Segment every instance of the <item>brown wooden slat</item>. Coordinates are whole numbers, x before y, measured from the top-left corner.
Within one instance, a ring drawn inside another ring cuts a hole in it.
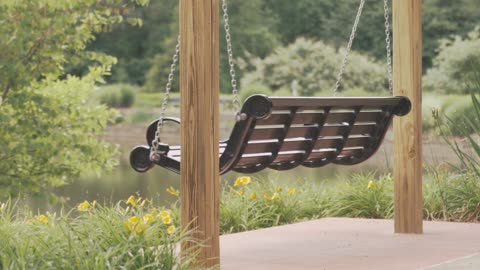
[[[370,140],[370,137],[368,136],[364,136],[366,137],[362,137],[348,138],[348,139],[345,145],[346,149],[348,147],[354,147],[361,146],[363,147],[369,144]]]
[[[356,123],[363,122],[378,122],[381,118],[382,120],[383,113],[382,111],[361,111],[357,116]]]
[[[266,153],[266,152],[270,153],[276,151],[279,147],[279,143],[277,142],[266,142],[264,143],[249,143],[246,147],[243,153],[244,154],[249,154]]]
[[[340,154],[339,153],[338,158],[344,158],[346,156],[357,156],[361,154],[364,150],[364,148],[354,148],[348,149],[350,148],[344,148]]]
[[[328,157],[337,150],[333,149],[331,151],[327,151],[317,152],[316,151],[311,153],[309,157],[306,161],[306,162],[320,160]]]
[[[303,159],[304,155],[304,153],[283,153],[281,151],[273,162],[276,163],[281,163],[293,161],[298,161]]]
[[[316,143],[314,149],[329,148],[337,148],[337,147],[343,140],[343,138],[319,138]]]
[[[315,108],[331,107],[340,108],[354,108],[360,106],[365,107],[369,107],[378,108],[379,104],[383,106],[394,106],[398,105],[401,100],[401,97],[353,97],[355,98],[347,97],[326,98],[324,97],[298,97],[294,98],[288,97],[270,97],[269,99],[271,100],[275,109],[282,108],[301,107],[310,109]]]
[[[316,126],[295,127],[291,126],[287,134],[286,138],[294,138],[301,137],[308,138],[312,138],[315,131],[318,127]]]
[[[250,140],[263,140],[278,139],[282,137],[283,132],[284,128],[270,128],[266,129],[255,129],[252,133],[250,137]]]
[[[345,122],[349,123],[350,122],[355,118],[355,114],[352,112],[330,112],[326,120],[326,123],[332,124],[335,123],[340,123]]]
[[[343,136],[348,130],[349,126],[343,125],[326,125],[324,126],[323,126],[321,131],[319,137],[336,136]]]
[[[280,150],[280,151],[284,152],[285,151],[304,151],[306,150],[308,145],[312,143],[312,140],[310,139],[305,139],[305,140],[285,141],[284,142]]]
[[[262,163],[267,161],[270,157],[270,155],[268,156],[252,156],[242,157],[239,161],[235,167],[239,167],[250,166]]]
[[[377,125],[373,125],[373,124],[371,125],[355,125],[352,130],[350,134],[351,135],[365,135],[363,134],[373,135],[377,128]]]
[[[256,122],[257,127],[258,126],[265,125],[284,125],[289,119],[291,114],[287,113],[276,114],[272,113],[269,117],[265,119],[261,119]]]

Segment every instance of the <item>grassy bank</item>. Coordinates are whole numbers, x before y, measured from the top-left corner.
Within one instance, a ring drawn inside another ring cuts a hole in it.
[[[151,201],[131,196],[128,200],[104,207],[95,202],[83,202],[74,209],[57,213],[33,213],[9,202],[0,203],[0,269],[187,269],[191,260],[180,260],[175,250],[178,243],[189,238],[179,231],[179,203],[174,204],[170,209],[155,206]],[[300,184],[287,184],[267,179],[240,177],[232,185],[223,186],[220,209],[222,234],[233,233],[327,217],[354,217],[384,219],[393,217],[393,179],[389,174],[379,175],[369,173],[356,175],[346,180],[335,183],[317,184],[307,182]],[[480,182],[478,176],[470,174],[458,174],[439,168],[427,168],[424,183],[424,219],[429,220],[472,222],[480,222]],[[175,197],[179,197],[179,192],[170,187],[166,192]]]

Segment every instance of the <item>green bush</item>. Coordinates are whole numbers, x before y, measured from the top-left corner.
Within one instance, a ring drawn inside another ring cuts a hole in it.
[[[468,38],[464,39],[458,37],[452,41],[444,40],[438,50],[438,54],[433,61],[433,67],[429,69],[424,77],[423,84],[425,90],[435,92],[435,94],[443,93],[444,94],[467,94],[472,90],[471,85],[464,83],[473,79],[475,67],[480,67],[480,28],[478,28],[469,34]]]
[[[275,52],[264,59],[253,58],[248,60],[256,69],[251,72],[247,72],[242,79],[242,85],[246,86],[259,83],[267,86],[274,91],[278,89],[284,88],[291,89],[291,84],[295,79],[298,83],[298,89],[299,95],[306,96],[310,96],[319,91],[333,89],[344,53],[344,49],[337,50],[333,47],[325,44],[321,41],[315,42],[300,37],[296,42],[286,47],[277,48]],[[386,83],[386,66],[377,63],[365,56],[352,52],[350,56],[348,65],[339,91],[344,91],[350,89],[364,89],[370,92],[380,92],[385,91]]]
[[[100,89],[99,98],[99,102],[113,108],[127,108],[132,106],[135,102],[135,94],[136,90],[134,86],[123,84],[117,84],[105,86]]]
[[[339,186],[331,195],[329,203],[327,205],[326,215],[330,216],[345,217],[353,217],[370,218],[383,219],[393,217],[393,178],[389,175],[384,175],[378,178],[372,173],[368,174],[359,174],[353,176],[343,184]]]
[[[257,94],[261,94],[265,95],[270,96],[272,95],[272,91],[266,86],[261,84],[253,84],[246,87],[242,88],[240,92],[239,93],[239,97],[242,102],[244,102],[249,96]]]

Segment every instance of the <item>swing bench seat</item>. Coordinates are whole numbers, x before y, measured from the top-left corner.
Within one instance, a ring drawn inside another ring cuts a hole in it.
[[[243,120],[236,122],[229,139],[219,143],[220,174],[224,174],[231,170],[241,173],[255,173],[267,168],[281,171],[292,169],[300,165],[312,168],[321,167],[331,163],[341,165],[353,165],[365,161],[378,150],[389,127],[393,115],[402,116],[408,114],[411,108],[410,100],[406,97],[336,97],[332,98],[312,97],[269,97],[262,95],[253,95],[246,100],[241,110]],[[138,146],[133,149],[130,156],[131,166],[138,172],[145,172],[157,165],[180,174],[181,158],[180,147],[161,143],[159,147],[160,159],[153,162],[149,159],[151,143],[155,136],[158,120],[150,125],[147,131],[148,146]],[[163,118],[163,121],[172,121],[180,124],[179,120],[174,118]]]

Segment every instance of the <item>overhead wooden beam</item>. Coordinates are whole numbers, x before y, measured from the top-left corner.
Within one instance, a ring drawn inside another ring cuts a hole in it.
[[[394,78],[394,94],[409,97],[412,103],[412,110],[408,116],[394,118],[394,152],[395,210],[395,233],[423,233],[422,209],[423,205],[422,198],[422,73],[422,23],[421,0],[393,0],[393,44],[394,64],[393,68]]]
[[[218,147],[219,137],[219,35],[219,0],[180,0],[180,31],[181,39],[180,62],[181,114],[181,154],[182,158],[181,173],[181,219],[183,229],[193,230],[193,239],[203,246],[197,249],[198,253],[199,267],[210,267],[219,264],[219,151]],[[183,253],[195,246],[195,242],[182,245]]]

